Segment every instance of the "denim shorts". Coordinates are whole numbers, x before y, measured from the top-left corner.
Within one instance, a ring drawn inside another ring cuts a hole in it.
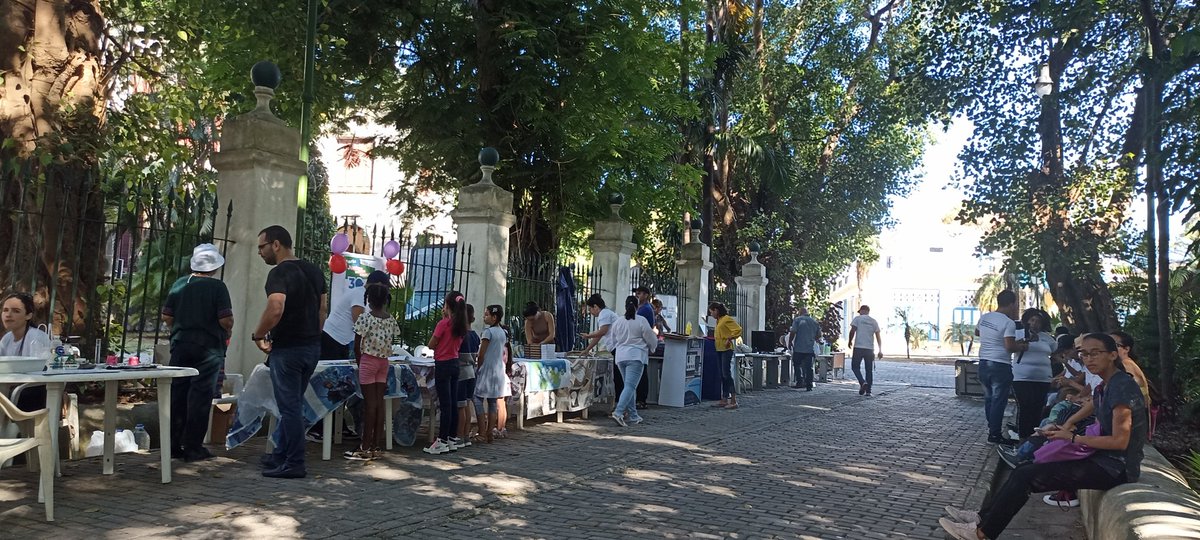
[[[475,391],[475,378],[471,378],[469,379],[461,379],[459,380],[456,394],[458,407],[466,407],[473,399]]]

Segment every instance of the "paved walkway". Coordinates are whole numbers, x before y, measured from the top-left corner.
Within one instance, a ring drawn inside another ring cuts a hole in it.
[[[598,413],[590,420],[534,424],[493,445],[477,445],[449,455],[430,457],[415,449],[401,449],[376,462],[310,461],[309,478],[289,481],[261,478],[257,464],[261,441],[201,464],[177,463],[173,484],[159,485],[156,455],[119,455],[116,475],[102,477],[97,459],[67,463],[57,487],[57,523],[46,523],[36,499],[36,479],[21,468],[0,471],[0,536],[16,538],[117,538],[396,537],[597,538],[773,538],[838,539],[944,538],[936,523],[944,504],[962,505],[987,477],[981,471],[989,448],[979,425],[979,402],[955,397],[951,388],[923,388],[889,382],[902,364],[882,365],[874,398],[859,397],[849,380],[820,385],[811,393],[782,388],[745,395],[741,410],[654,408],[644,413],[647,424],[623,429]],[[934,380],[950,366],[926,366]],[[310,460],[318,455],[317,445],[309,445]]]

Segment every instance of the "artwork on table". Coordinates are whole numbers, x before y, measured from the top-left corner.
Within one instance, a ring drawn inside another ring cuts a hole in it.
[[[310,379],[309,387],[305,393],[302,411],[306,431],[355,396],[362,397],[358,384],[357,365],[347,361],[321,362]],[[269,368],[261,365],[254,369],[239,398],[238,414],[231,426],[226,442],[227,450],[239,446],[259,431],[267,414],[278,416],[271,386]],[[409,366],[390,364],[385,397],[398,399],[401,403],[393,418],[393,439],[400,444],[408,447],[415,443],[417,428],[420,424],[422,407],[417,378]],[[278,431],[271,434],[272,444],[278,444]]]
[[[608,358],[573,358],[564,360],[538,361],[527,361],[514,363],[512,381],[514,398],[524,394],[525,402],[524,417],[528,419],[564,412],[575,412],[587,409],[593,404],[613,403],[615,398],[613,389],[612,360]]]

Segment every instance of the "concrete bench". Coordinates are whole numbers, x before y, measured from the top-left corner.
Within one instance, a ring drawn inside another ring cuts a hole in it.
[[[1139,482],[1122,485],[1107,491],[1081,490],[1079,495],[1084,524],[1090,540],[1193,539],[1200,538],[1200,498],[1177,469],[1153,447],[1146,444]]]

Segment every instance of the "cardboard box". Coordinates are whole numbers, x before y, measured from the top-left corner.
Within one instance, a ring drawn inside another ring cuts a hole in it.
[[[213,405],[210,432],[210,440],[211,444],[224,445],[226,441],[226,437],[233,420],[236,413],[236,404],[217,404]]]

